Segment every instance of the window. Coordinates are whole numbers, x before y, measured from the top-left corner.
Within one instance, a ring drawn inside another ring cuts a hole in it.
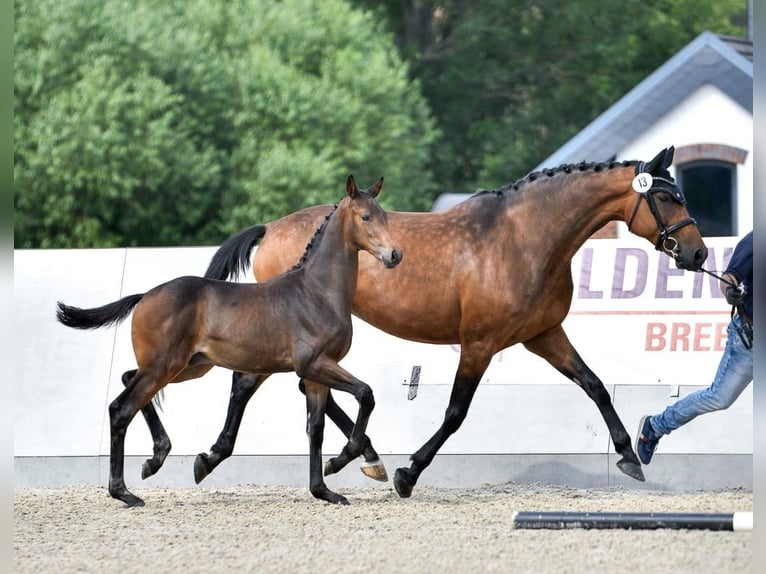
[[[675,153],[676,179],[687,199],[689,212],[697,221],[702,236],[736,236],[738,232],[737,172],[738,166],[745,163],[749,151],[737,147],[716,143],[699,143],[679,147]]]
[[[717,161],[699,161],[690,163],[677,167],[678,181],[687,199],[689,212],[696,220],[702,236],[736,236],[736,165],[727,162]]]

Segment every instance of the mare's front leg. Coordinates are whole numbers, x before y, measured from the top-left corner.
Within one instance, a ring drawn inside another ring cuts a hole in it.
[[[437,452],[450,436],[460,427],[466,416],[476,390],[483,374],[488,366],[492,356],[492,348],[484,342],[477,342],[471,343],[461,342],[461,355],[450,398],[442,425],[432,437],[416,452],[410,457],[411,463],[409,468],[405,467],[398,468],[394,477],[394,485],[399,496],[405,498],[409,497],[421,473],[429,466]]]
[[[323,478],[322,447],[324,434],[326,400],[329,393],[329,388],[323,385],[308,382],[304,387],[307,409],[307,433],[309,440],[310,472],[310,481],[309,485],[310,491],[314,497],[333,503],[348,505],[348,501],[345,497],[330,490],[326,485]]]
[[[645,480],[640,462],[633,449],[630,437],[614,408],[609,394],[601,381],[584,362],[571,344],[561,325],[544,333],[524,343],[527,349],[547,360],[554,367],[581,387],[596,404],[608,428],[616,450],[622,457],[616,464],[623,473],[639,481]]]
[[[361,472],[368,477],[381,482],[386,482],[388,478],[384,463],[381,461],[368,436],[365,434],[363,439],[365,444],[363,453],[364,461],[360,468]],[[328,393],[326,405],[326,414],[341,431],[347,439],[350,437],[354,423],[350,418],[334,400],[331,392]],[[300,391],[305,395],[305,383],[303,379],[300,379],[299,384]]]
[[[151,401],[147,406],[140,410],[150,431],[153,441],[153,456],[145,461],[142,467],[142,479],[145,479],[155,474],[163,465],[171,449],[171,442],[163,425]],[[122,376],[122,383],[127,389],[132,381],[137,371],[131,370],[125,372]]]
[[[198,484],[224,460],[231,456],[245,409],[250,399],[260,386],[270,375],[250,374],[235,372],[232,375],[232,384],[226,420],[223,428],[216,442],[211,448],[210,454],[202,453],[197,455],[194,465],[194,480]]]

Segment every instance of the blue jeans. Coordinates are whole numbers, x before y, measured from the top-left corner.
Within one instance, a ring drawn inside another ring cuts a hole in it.
[[[753,355],[752,348],[746,348],[731,322],[727,329],[728,334],[725,349],[721,358],[715,378],[710,386],[692,393],[669,406],[661,413],[650,418],[650,423],[655,432],[659,435],[667,434],[687,423],[699,415],[714,411],[726,409],[734,402],[753,379]],[[735,315],[732,321],[741,326],[740,318]]]

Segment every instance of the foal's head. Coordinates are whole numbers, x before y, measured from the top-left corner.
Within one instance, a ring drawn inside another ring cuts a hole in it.
[[[664,251],[675,260],[677,267],[684,269],[699,270],[707,257],[707,250],[695,221],[689,214],[683,193],[668,171],[673,159],[674,150],[672,146],[663,150],[649,162],[639,162],[636,167],[632,187],[638,193],[630,216],[627,220],[628,228],[634,233],[654,242],[656,249]]]
[[[375,199],[379,194],[383,184],[382,176],[373,186],[366,190],[359,190],[352,175],[348,176],[346,187],[347,197],[340,202],[339,208],[343,207],[344,226],[347,231],[347,238],[358,250],[365,250],[384,263],[387,268],[391,268],[399,264],[402,258],[402,250],[398,243],[391,237],[388,226],[388,219],[386,211],[381,207]]]

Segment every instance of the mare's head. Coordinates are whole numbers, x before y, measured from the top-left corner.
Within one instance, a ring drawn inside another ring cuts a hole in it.
[[[701,236],[695,220],[689,215],[685,196],[668,171],[673,159],[674,146],[663,150],[649,162],[637,162],[632,187],[637,193],[636,201],[627,223],[630,231],[653,242],[657,250],[662,250],[674,259],[678,268],[696,271],[701,268],[707,257],[707,249]]]
[[[357,249],[366,251],[384,263],[387,268],[393,268],[402,261],[402,251],[400,245],[390,236],[387,213],[378,203],[376,199],[383,185],[383,177],[367,190],[360,190],[357,186],[352,175],[349,175],[346,185],[347,196],[340,203],[338,207],[342,214],[347,235],[347,241],[351,242]]]

